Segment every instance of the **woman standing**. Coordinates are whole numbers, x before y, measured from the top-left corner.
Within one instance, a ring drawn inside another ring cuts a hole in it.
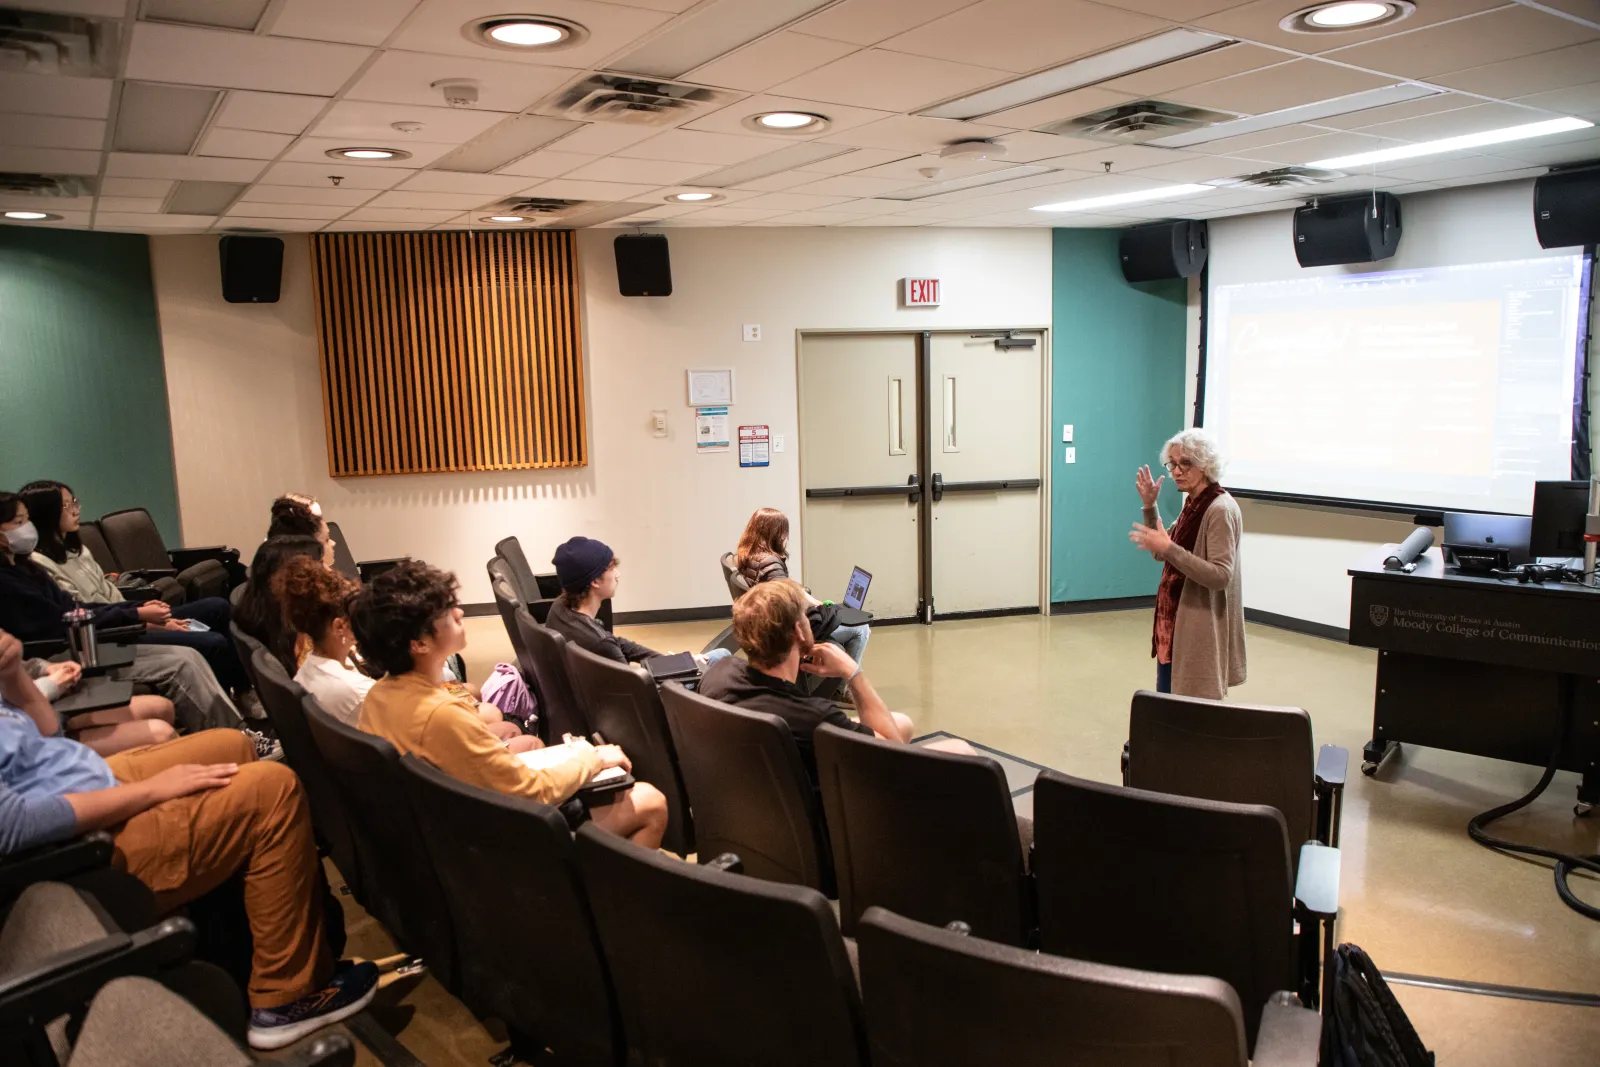
[[[1136,487],[1143,504],[1143,521],[1132,528],[1129,540],[1165,564],[1157,593],[1152,650],[1157,663],[1157,691],[1218,700],[1247,677],[1239,556],[1243,517],[1234,498],[1218,484],[1223,461],[1214,438],[1202,429],[1189,429],[1174,435],[1162,449],[1162,463],[1186,498],[1177,521],[1168,529],[1161,519],[1156,498],[1165,476],[1153,480],[1148,465],[1136,473]]]

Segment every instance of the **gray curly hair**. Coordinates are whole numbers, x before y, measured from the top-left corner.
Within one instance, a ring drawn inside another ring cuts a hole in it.
[[[1219,482],[1225,463],[1216,439],[1211,433],[1199,428],[1190,428],[1175,434],[1163,446],[1160,459],[1164,463],[1169,462],[1175,452],[1184,456],[1211,482]]]

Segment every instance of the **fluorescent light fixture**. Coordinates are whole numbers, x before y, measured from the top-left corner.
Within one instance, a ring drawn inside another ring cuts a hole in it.
[[[1307,166],[1326,169],[1343,169],[1410,159],[1563,133],[1591,127],[1595,124],[1582,118],[1564,117],[1556,119],[1401,146],[1311,162]]]
[[[24,210],[8,210],[3,213],[5,218],[20,221],[36,221],[61,220],[63,216],[44,212]]]
[[[361,161],[380,161],[410,158],[411,153],[402,150],[378,147],[347,147],[328,150],[325,154],[331,158]]]
[[[726,188],[773,174],[801,168],[808,164],[855,152],[856,148],[807,141],[795,144],[739,164],[735,164],[698,177],[692,183],[697,186],[712,188]]]
[[[874,199],[902,201],[914,201],[948,193],[1000,184],[1021,178],[1051,172],[1056,168],[1042,165],[1014,165],[1001,170],[985,172],[980,174],[910,187],[905,190],[880,195]]]
[[[1175,29],[1092,56],[1077,60],[917,112],[921,116],[966,120],[980,117],[1023,105],[1075,89],[1236,43],[1233,38],[1191,29]]]
[[[1030,210],[1046,212],[1090,211],[1102,208],[1160,200],[1216,191],[1214,187],[1198,184],[1186,184],[1172,186],[1036,206]]]
[[[520,51],[541,50],[553,50],[577,44],[588,38],[588,31],[582,26],[570,20],[541,15],[500,15],[487,18],[476,19],[464,26],[462,32],[468,40],[495,48]]]
[[[679,78],[690,71],[770,33],[821,7],[829,6],[832,0],[721,0],[715,3],[703,4],[694,12],[675,19],[667,31],[607,66],[614,71],[665,78]]]
[[[1180,148],[1236,136],[1349,114],[1397,103],[1438,95],[1442,91],[1428,86],[1410,83],[1402,83],[1220,123],[1154,139],[1144,143],[1163,148]]]
[[[472,140],[450,152],[435,164],[433,169],[457,172],[485,174],[490,173],[547,145],[585,124],[570,120],[536,115],[518,115],[502,121]]]

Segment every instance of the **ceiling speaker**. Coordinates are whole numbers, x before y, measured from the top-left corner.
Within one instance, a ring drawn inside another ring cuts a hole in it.
[[[1295,254],[1301,267],[1374,262],[1396,255],[1401,236],[1400,199],[1389,192],[1372,192],[1338,197],[1324,197],[1296,210],[1293,218]]]
[[[1206,264],[1208,253],[1208,229],[1205,220],[1164,220],[1122,230],[1119,242],[1120,265],[1125,278],[1130,283],[1185,278],[1198,274]]]
[[[631,234],[615,237],[614,248],[620,294],[624,296],[669,296],[672,292],[672,284],[667,236],[659,234]]]
[[[219,244],[223,297],[229,303],[272,303],[279,302],[284,244],[282,238],[229,235],[221,238]]]
[[[1549,173],[1536,179],[1534,189],[1534,214],[1537,237],[1541,246],[1545,248],[1586,245],[1600,243],[1600,164]]]

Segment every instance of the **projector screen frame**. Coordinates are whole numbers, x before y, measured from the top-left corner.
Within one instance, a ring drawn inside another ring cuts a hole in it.
[[[1594,270],[1600,246],[1590,244],[1579,249],[1583,265],[1579,304],[1583,309],[1579,322],[1574,368],[1573,431],[1569,478],[1574,481],[1591,479],[1590,449],[1583,445],[1589,438],[1590,413],[1588,352],[1594,315]],[[1414,516],[1420,525],[1438,525],[1421,520],[1442,515],[1444,509],[1434,506],[1226,487],[1229,494],[1237,498],[1294,506],[1320,507],[1385,514]],[[1204,405],[1207,381],[1207,360],[1209,340],[1209,283],[1210,265],[1209,261],[1200,273],[1196,385],[1192,422],[1194,428],[1204,428]],[[1509,514],[1468,509],[1454,509],[1456,513]]]

